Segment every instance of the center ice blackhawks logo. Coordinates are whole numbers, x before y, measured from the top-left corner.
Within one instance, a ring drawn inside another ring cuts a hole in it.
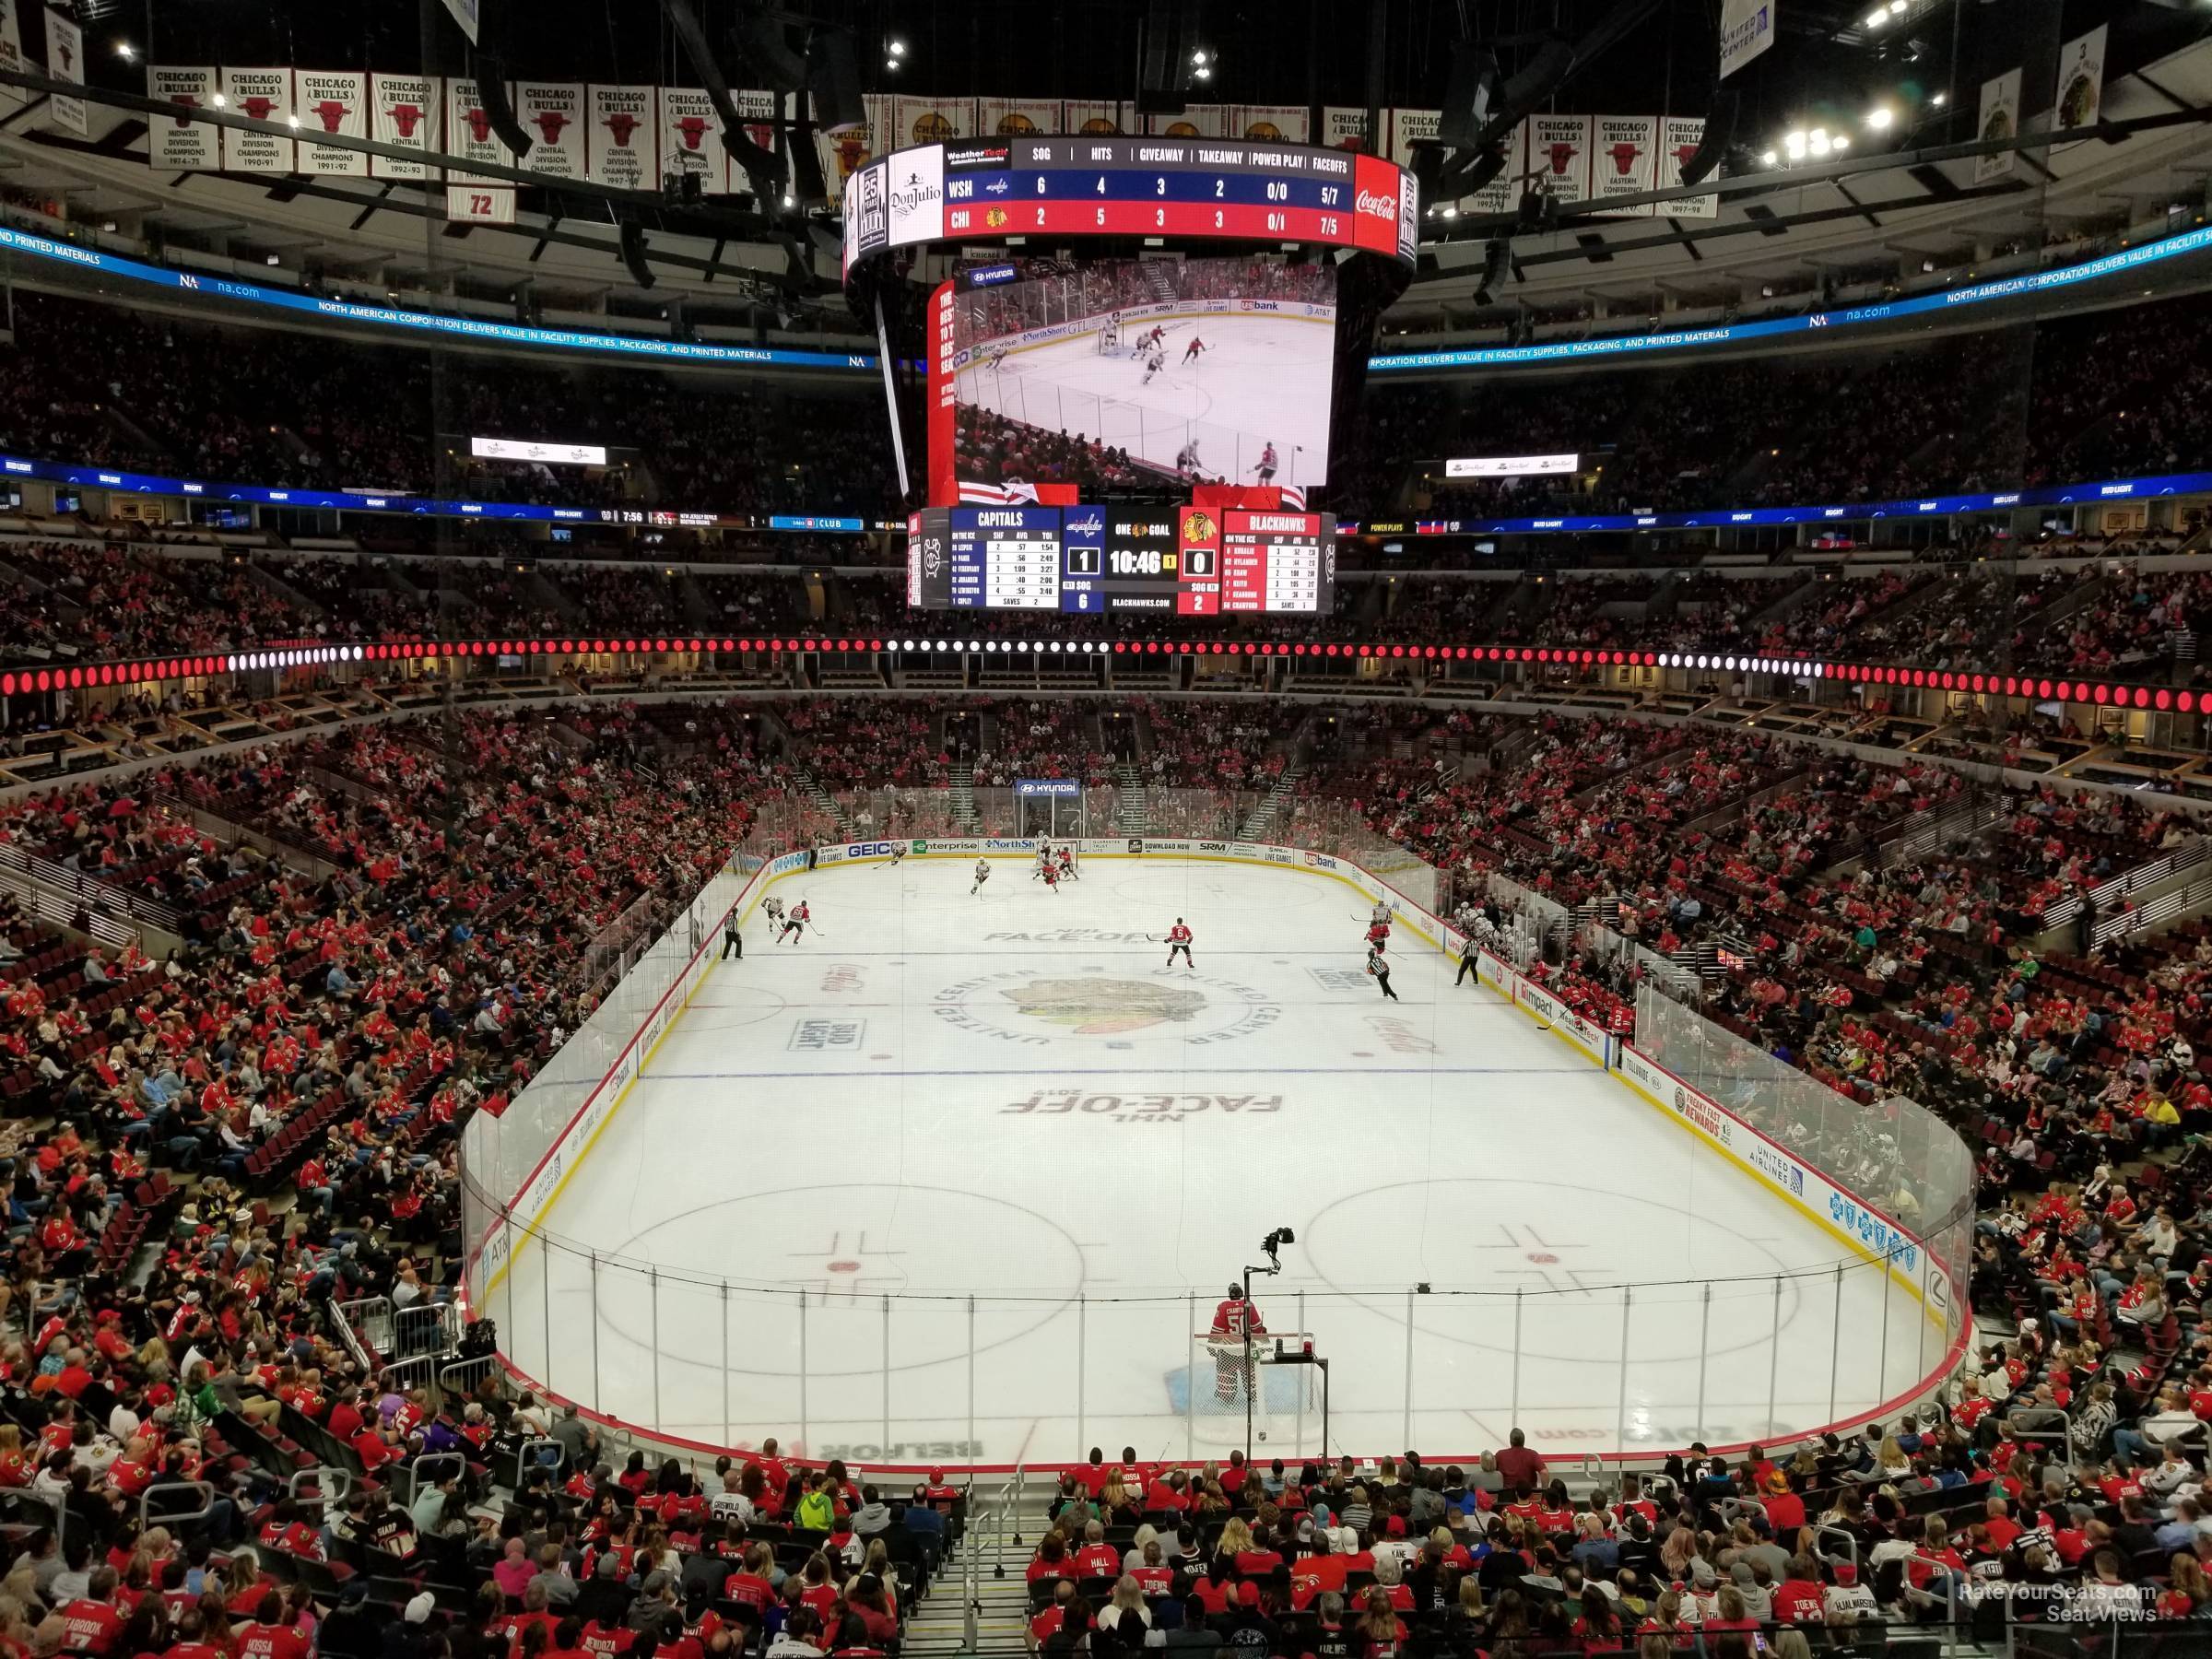
[[[1198,992],[1170,984],[1151,984],[1139,981],[1095,978],[1038,980],[1000,992],[1022,1015],[1065,1027],[1081,1035],[1112,1034],[1165,1024],[1189,1024],[1206,1006],[1206,998]]]
[[[1101,974],[1048,975],[1028,969],[976,976],[944,988],[932,1001],[934,1014],[947,1023],[982,1037],[1040,1047],[1070,1036],[1110,1039],[1170,1036],[1194,1045],[1241,1038],[1273,1024],[1281,1012],[1279,1006],[1253,987],[1202,975],[1156,979],[1112,977]]]

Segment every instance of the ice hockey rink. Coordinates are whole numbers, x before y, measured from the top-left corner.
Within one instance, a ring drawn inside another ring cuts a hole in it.
[[[1095,438],[1164,468],[1172,468],[1185,443],[1196,441],[1201,471],[1231,483],[1251,484],[1265,446],[1274,443],[1279,463],[1275,483],[1310,487],[1325,481],[1335,329],[1333,319],[1226,313],[1159,319],[1165,331],[1164,368],[1146,384],[1144,362],[1129,356],[1131,342],[1154,318],[1124,323],[1119,353],[1102,357],[1095,330],[1014,350],[996,368],[984,354],[957,375],[956,399],[1051,431]],[[1207,348],[1188,364],[1182,360],[1194,333]]]
[[[712,970],[542,1220],[551,1242],[521,1242],[485,1305],[516,1369],[588,1408],[702,1445],[751,1444],[771,1433],[812,1454],[888,1462],[1048,1463],[1132,1445],[1142,1458],[1217,1454],[1244,1441],[1245,1397],[1221,1403],[1215,1364],[1195,1336],[1271,1229],[1292,1228],[1280,1275],[1253,1281],[1271,1330],[1306,1333],[1329,1363],[1327,1452],[1467,1456],[1501,1444],[1515,1421],[1550,1455],[1783,1440],[1901,1394],[1939,1361],[1942,1335],[1909,1293],[1585,1055],[1401,928],[1391,1004],[1362,971],[1363,895],[1324,875],[1196,860],[1098,856],[1056,893],[1009,855],[972,898],[972,858],[842,865],[781,879],[778,894],[809,900],[820,930],[780,947],[757,911],[745,923],[746,956]],[[1261,1455],[1323,1452],[1318,1370],[1269,1367],[1252,1403]],[[1162,935],[1181,916],[1195,933],[1195,971],[1165,971]]]

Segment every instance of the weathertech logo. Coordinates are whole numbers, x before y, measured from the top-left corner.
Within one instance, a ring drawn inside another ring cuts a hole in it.
[[[1357,211],[1361,214],[1393,220],[1396,218],[1398,211],[1396,195],[1390,194],[1379,194],[1362,190],[1358,194],[1356,204]]]

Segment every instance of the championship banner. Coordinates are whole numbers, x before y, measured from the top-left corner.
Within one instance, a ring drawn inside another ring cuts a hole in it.
[[[2101,92],[2106,50],[2107,26],[2102,25],[2065,43],[2061,51],[2053,120],[2054,128],[2064,130],[2096,124],[2100,116]]]
[[[217,70],[213,67],[148,66],[147,95],[151,100],[177,105],[181,112],[174,118],[148,116],[147,154],[149,167],[156,170],[212,171],[220,169],[219,128],[210,123],[195,122],[182,112],[212,107],[217,89]]]
[[[975,136],[1053,135],[1064,132],[1062,106],[1058,100],[1032,100],[1000,99],[979,100]]]
[[[367,106],[367,76],[362,72],[304,70],[295,71],[301,131],[365,138],[368,133]],[[361,151],[314,143],[308,137],[298,145],[299,170],[309,174],[366,176],[369,157]]]
[[[1063,131],[1071,135],[1124,135],[1134,129],[1124,124],[1121,106],[1118,102],[1068,100],[1062,103]]]
[[[1409,171],[1413,166],[1415,142],[1435,140],[1441,120],[1441,112],[1433,109],[1393,108],[1383,113],[1389,136],[1387,159]]]
[[[1327,106],[1323,109],[1323,131],[1319,142],[1325,147],[1364,152],[1371,152],[1366,109],[1357,107]]]
[[[727,153],[720,143],[718,120],[703,88],[665,87],[658,88],[656,131],[662,176],[673,173],[698,177],[706,194],[728,194]]]
[[[239,114],[284,125],[293,114],[293,79],[290,68],[223,68],[219,74],[219,91],[229,109]],[[221,138],[224,171],[288,173],[296,170],[295,145],[290,138],[226,128]]]
[[[889,138],[882,146],[886,151],[972,135],[975,110],[972,100],[942,100],[900,96],[894,100],[894,122]]]
[[[440,77],[407,74],[371,73],[371,131],[379,143],[427,152],[440,149],[442,128],[443,87]],[[380,155],[370,157],[371,176],[387,180],[422,180],[429,171],[426,162],[387,158]]]
[[[1601,202],[1608,197],[1644,194],[1655,188],[1661,123],[1657,117],[1642,116],[1628,117],[1595,115],[1592,195]],[[1625,216],[1652,217],[1654,207],[1647,202],[1617,209]]]
[[[1660,188],[1671,188],[1681,183],[1682,171],[1701,146],[1705,129],[1705,119],[1670,116],[1663,119]],[[1712,193],[1676,198],[1656,205],[1655,217],[1716,218],[1719,197]]]
[[[1311,125],[1309,110],[1304,106],[1247,105],[1237,108],[1237,135],[1250,141],[1305,144],[1310,141]]]
[[[43,16],[47,35],[48,72],[53,79],[81,86],[84,81],[84,57],[82,30],[78,24],[60,12],[49,11]],[[83,137],[88,135],[88,107],[81,98],[56,92],[49,97],[48,114],[53,126]]]
[[[1529,118],[1529,170],[1535,176],[1534,186],[1563,201],[1581,201],[1590,194],[1594,117],[1535,113]]]
[[[1975,137],[1984,140],[2008,140],[2018,136],[2022,70],[2016,68],[1983,82]],[[1974,183],[1979,184],[2013,173],[2018,152],[2008,150],[1974,158]]]
[[[657,191],[661,182],[657,156],[653,87],[592,84],[588,88],[589,115],[586,151],[586,176],[590,181],[616,188]]]
[[[896,114],[896,99],[887,94],[868,94],[863,97],[866,121],[861,127],[832,135],[818,129],[818,140],[826,183],[833,203],[841,202],[848,182],[877,156],[894,147],[885,136],[892,132]]]
[[[467,160],[504,166],[513,166],[513,157],[508,147],[492,133],[488,113],[483,107],[477,80],[469,77],[451,77],[446,80],[446,152]],[[461,169],[452,169],[448,175],[450,182],[464,182],[476,176]]]
[[[549,177],[569,180],[581,180],[586,171],[586,126],[583,87],[578,83],[515,82],[512,90],[516,117],[534,143],[521,162],[527,171]]]
[[[18,0],[0,0],[0,69],[21,73],[27,66],[27,61],[22,48]],[[22,108],[29,101],[29,94],[22,88],[0,85],[0,114]]]
[[[1495,180],[1462,201],[1463,211],[1477,215],[1495,215],[1515,212],[1529,164],[1527,159],[1528,123],[1525,118],[1499,141],[1505,165]]]
[[[1229,105],[1189,105],[1181,115],[1153,115],[1147,117],[1147,131],[1152,135],[1178,138],[1231,138],[1232,111]]]
[[[1780,0],[1723,0],[1720,23],[1720,53],[1719,77],[1724,78],[1765,53],[1774,42],[1774,7]]]

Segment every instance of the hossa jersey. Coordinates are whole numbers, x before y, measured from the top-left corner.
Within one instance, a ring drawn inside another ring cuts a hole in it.
[[[1265,1335],[1265,1320],[1254,1304],[1241,1299],[1225,1299],[1218,1304],[1211,1329],[1213,1334],[1238,1336]]]

